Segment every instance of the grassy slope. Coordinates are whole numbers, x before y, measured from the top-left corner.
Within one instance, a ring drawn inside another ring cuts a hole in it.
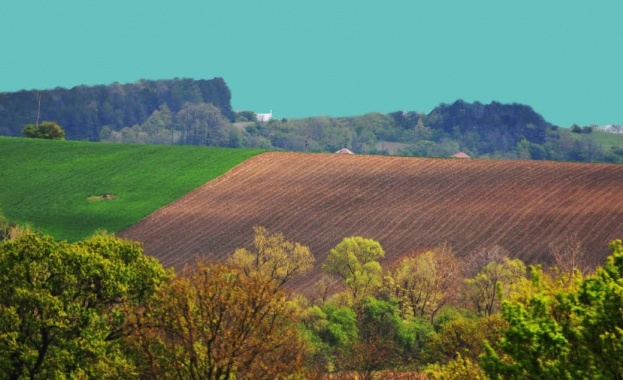
[[[583,137],[587,136],[593,140],[593,141],[602,146],[605,151],[610,151],[613,147],[619,149],[623,149],[623,134],[618,134],[606,132],[599,131],[595,131],[590,134],[584,134],[572,133],[569,128],[560,128],[561,133],[563,133],[574,138],[575,139],[579,139]]]
[[[246,159],[261,152],[257,150],[193,147],[93,143],[65,141],[49,141],[14,138],[0,138],[0,211],[11,221],[22,223],[31,223],[38,229],[59,239],[78,240],[101,228],[115,232],[127,227],[159,208],[169,203],[202,184],[222,174]],[[90,195],[114,194],[117,198],[107,201],[88,201]]]

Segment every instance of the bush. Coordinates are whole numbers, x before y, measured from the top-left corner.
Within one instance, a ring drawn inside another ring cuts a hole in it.
[[[31,138],[35,138],[57,140],[64,140],[65,136],[65,132],[61,126],[54,122],[49,121],[45,121],[38,125],[29,124],[25,126],[22,132],[25,136]]]

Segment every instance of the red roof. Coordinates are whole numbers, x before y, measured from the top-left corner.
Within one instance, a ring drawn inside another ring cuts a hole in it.
[[[341,149],[334,153],[339,154],[354,154],[353,152],[346,148],[343,148]]]
[[[458,158],[471,158],[470,156],[463,152],[459,152],[455,154],[451,157]]]

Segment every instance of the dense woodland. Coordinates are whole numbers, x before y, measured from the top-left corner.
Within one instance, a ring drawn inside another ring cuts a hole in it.
[[[154,112],[164,105],[173,112],[177,113],[188,104],[209,103],[220,110],[221,116],[233,122],[234,116],[230,106],[231,92],[222,77],[209,80],[176,79],[170,80],[143,80],[130,84],[115,83],[107,86],[79,86],[68,89],[60,88],[39,91],[35,90],[6,93],[0,93],[0,135],[21,136],[22,128],[28,124],[34,124],[39,120],[55,121],[65,129],[67,139],[99,141],[101,130],[106,127],[115,130],[144,123]]]
[[[313,117],[301,119],[277,119],[266,122],[257,122],[253,111],[232,112],[230,103],[231,93],[222,77],[209,80],[178,79],[153,81],[143,80],[133,84],[114,84],[107,86],[81,86],[70,89],[0,93],[0,135],[21,136],[24,126],[42,121],[53,121],[64,127],[67,139],[112,142],[222,146],[318,152],[333,152],[345,147],[356,153],[375,154],[392,154],[429,157],[446,157],[462,151],[473,157],[598,162],[623,162],[623,146],[597,143],[592,134],[592,126],[560,128],[549,123],[527,105],[493,103],[489,104],[467,103],[460,100],[452,104],[442,104],[427,114],[411,111],[400,111],[387,114],[375,113],[351,117]]]
[[[315,259],[309,248],[256,226],[253,248],[236,250],[225,263],[196,263],[177,274],[166,270],[154,259],[143,255],[139,244],[102,233],[70,244],[0,221],[0,338],[0,377],[10,379],[87,378],[114,379],[465,379],[623,378],[623,327],[620,313],[623,307],[623,245],[619,239],[611,244],[612,254],[599,269],[586,266],[587,254],[572,236],[550,247],[558,265],[552,268],[527,267],[500,246],[480,248],[464,258],[457,257],[448,243],[403,257],[397,262],[380,265],[385,254],[379,242],[361,237],[348,237],[331,250],[322,268],[326,275],[305,296],[288,291],[288,282],[309,270]]]

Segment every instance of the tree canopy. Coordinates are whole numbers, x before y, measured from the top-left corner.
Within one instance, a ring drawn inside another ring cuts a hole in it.
[[[22,131],[25,136],[31,138],[35,138],[57,140],[64,140],[65,136],[65,132],[61,126],[54,122],[48,121],[44,121],[38,125],[30,124],[26,125]]]
[[[144,256],[138,244],[103,234],[98,234],[78,243],[56,242],[52,238],[32,233],[28,233],[18,239],[1,241],[0,249],[0,377],[10,379],[27,378],[31,379],[70,378],[114,378],[125,377],[125,371],[131,372],[132,365],[124,354],[120,339],[128,334],[126,319],[127,308],[143,302],[154,294],[157,288],[169,276],[155,260]]]

